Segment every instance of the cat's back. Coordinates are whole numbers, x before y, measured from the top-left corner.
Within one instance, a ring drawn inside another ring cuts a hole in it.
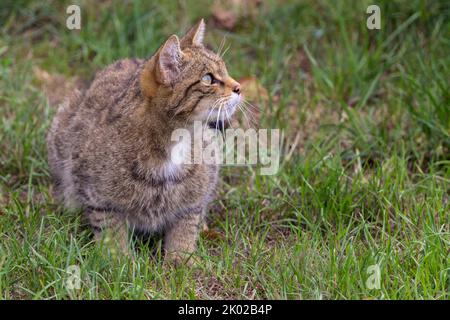
[[[96,73],[95,77],[87,89],[83,91],[76,91],[59,107],[52,124],[49,134],[50,143],[58,142],[53,139],[55,135],[65,136],[61,144],[73,145],[72,139],[79,137],[82,132],[86,133],[97,127],[106,127],[107,124],[111,124],[120,117],[117,115],[126,112],[125,107],[133,107],[133,99],[138,97],[135,93],[139,91],[138,74],[143,65],[143,59],[123,59],[111,64],[102,70]]]
[[[115,133],[120,120],[127,113],[127,109],[132,109],[137,103],[139,89],[138,76],[139,71],[143,66],[143,59],[124,59],[115,62],[97,73],[94,79],[85,91],[75,90],[58,109],[47,136],[47,146],[49,165],[56,185],[55,189],[66,190],[71,194],[74,187],[73,170],[86,160],[86,157],[90,158],[88,152],[89,144],[107,148],[108,145],[94,140],[101,140],[105,137]],[[57,195],[65,199],[67,204],[68,195]]]
[[[93,107],[110,107],[112,102],[117,103],[119,99],[123,98],[127,91],[131,89],[137,89],[139,85],[137,81],[139,77],[137,75],[142,67],[143,69],[144,60],[140,59],[124,59],[115,62],[97,73],[94,79],[86,93],[86,99],[91,100],[91,102],[95,104]],[[85,107],[91,107],[89,104]]]

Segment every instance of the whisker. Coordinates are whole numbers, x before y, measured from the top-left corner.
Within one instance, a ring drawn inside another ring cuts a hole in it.
[[[203,131],[207,128],[208,124],[208,121],[214,109],[212,107],[209,112],[206,120],[203,127]]]
[[[213,110],[217,108],[215,107],[219,105],[226,99],[223,97],[221,98],[220,98],[216,100],[211,108],[204,126],[203,130],[205,130],[208,125],[209,120]]]
[[[221,52],[223,49],[226,41],[225,34],[222,38],[217,54],[219,56],[221,56]]]
[[[232,46],[230,45],[229,45],[220,56],[222,59],[224,56],[230,48]]]
[[[243,103],[241,104],[242,108],[246,111],[251,118],[252,120],[252,124],[255,125],[259,122],[258,121],[256,117],[257,114],[259,114],[259,109],[258,109],[254,106],[250,104],[246,101],[242,101]],[[253,107],[253,109],[251,108],[249,107]]]
[[[248,109],[250,108],[242,102],[240,104],[243,109],[247,112],[251,114],[253,114],[256,112],[254,111],[252,109]]]
[[[213,111],[216,107],[218,105],[222,102],[220,101],[224,98],[220,98],[215,101],[210,109],[208,116],[205,122],[205,124],[203,128],[204,131],[208,125],[208,122]]]
[[[257,116],[259,113],[259,109],[256,107],[252,105],[247,101],[243,100],[243,102],[241,105],[242,107],[247,113],[251,118],[252,122],[253,125],[257,125],[259,116],[258,118]],[[254,108],[251,108],[252,107]]]
[[[252,109],[258,111],[259,109],[259,108],[255,106],[247,100],[245,99],[243,99],[242,102],[246,104],[248,106],[254,108]]]
[[[238,106],[238,107],[246,119],[247,123],[247,126],[250,127],[250,123],[245,111],[244,110],[243,108],[242,110],[241,103],[240,103],[236,105]]]
[[[217,118],[215,126],[216,132],[218,129],[219,118],[221,113],[222,107],[222,103],[219,108],[219,111],[217,115]]]
[[[226,114],[227,121],[228,119],[229,126],[233,129],[234,129],[231,121],[231,117],[228,112],[226,108],[225,110]]]

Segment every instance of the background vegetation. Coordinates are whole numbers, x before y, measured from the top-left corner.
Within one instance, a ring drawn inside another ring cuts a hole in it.
[[[236,1],[216,3],[206,1],[78,1],[82,11],[82,31],[70,31],[65,26],[67,1],[1,1],[0,9],[0,299],[34,298],[139,299],[184,298],[301,299],[449,299],[449,171],[450,121],[449,117],[450,31],[448,1]],[[61,96],[92,78],[95,72],[117,59],[130,56],[149,57],[170,34],[182,34],[202,16],[207,20],[207,43],[217,51],[225,37],[226,59],[230,75],[247,83],[248,98],[259,110],[247,115],[266,128],[283,128],[284,145],[280,171],[274,176],[260,176],[256,168],[223,168],[220,195],[211,207],[207,231],[202,234],[197,255],[202,260],[195,268],[163,266],[160,239],[136,240],[136,259],[111,260],[103,257],[80,217],[66,212],[54,204],[49,191],[51,185],[45,151],[45,134]],[[81,290],[66,290],[66,270],[71,264],[81,267]],[[382,30],[368,30],[366,9],[372,3],[381,7]],[[368,267],[376,264],[381,268],[381,286],[379,290],[367,288]]]

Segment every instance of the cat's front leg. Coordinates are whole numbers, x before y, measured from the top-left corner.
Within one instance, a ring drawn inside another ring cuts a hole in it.
[[[98,243],[102,245],[106,251],[114,256],[122,255],[129,256],[131,255],[128,238],[129,238],[128,226],[124,217],[117,213],[109,210],[94,208],[88,208],[85,213],[88,220],[93,230],[95,239]]]
[[[195,210],[188,215],[178,220],[166,231],[164,240],[165,260],[176,264],[185,263],[192,264],[193,260],[191,258],[197,247],[197,241],[201,224],[203,220],[203,210],[199,209],[200,210]]]

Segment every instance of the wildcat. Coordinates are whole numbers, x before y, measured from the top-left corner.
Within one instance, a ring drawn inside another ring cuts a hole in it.
[[[178,128],[191,129],[194,121],[207,122],[209,118],[223,120],[232,115],[240,101],[240,84],[230,77],[222,59],[202,44],[205,31],[205,24],[203,19],[181,39],[174,35],[170,36],[149,60],[133,59],[120,60],[97,73],[89,88],[83,92],[76,92],[65,104],[61,105],[52,123],[47,139],[48,159],[54,183],[55,196],[63,202],[66,207],[83,209],[97,240],[112,239],[122,251],[128,252],[128,232],[134,230],[150,233],[162,232],[164,236],[165,259],[177,262],[185,261],[195,250],[200,225],[205,217],[207,205],[212,199],[218,178],[218,167],[210,164],[175,164],[171,158],[171,151],[178,143],[171,141],[171,133]]]

